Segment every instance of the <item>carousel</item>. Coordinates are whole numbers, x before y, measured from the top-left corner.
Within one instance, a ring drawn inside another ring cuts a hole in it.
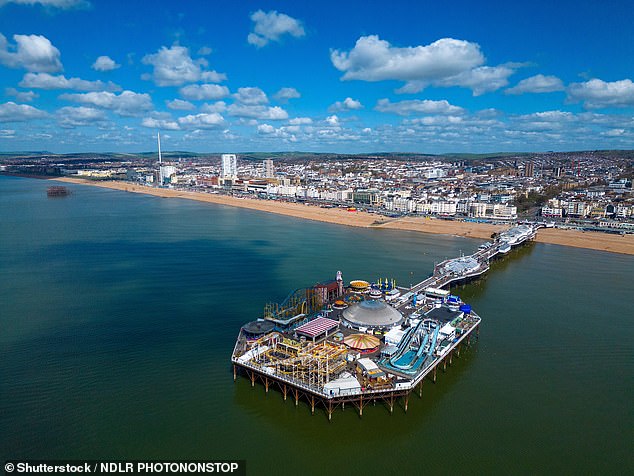
[[[351,349],[359,352],[363,354],[367,353],[371,353],[377,351],[379,347],[380,343],[380,339],[372,335],[364,334],[353,334],[348,336],[343,339],[343,343]]]

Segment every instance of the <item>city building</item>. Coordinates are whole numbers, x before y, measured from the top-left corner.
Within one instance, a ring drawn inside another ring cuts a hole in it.
[[[230,179],[237,178],[237,159],[235,154],[221,154],[222,168],[222,177]]]
[[[176,167],[171,165],[165,166],[161,165],[159,169],[159,184],[163,185],[171,183],[172,177],[176,175]]]
[[[271,159],[266,159],[263,164],[264,166],[264,174],[265,178],[273,178],[274,176],[274,169],[273,160]]]

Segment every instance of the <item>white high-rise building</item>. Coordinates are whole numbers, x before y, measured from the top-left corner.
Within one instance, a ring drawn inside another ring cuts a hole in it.
[[[222,154],[221,158],[222,160],[222,178],[237,178],[237,159],[235,154]]]
[[[161,166],[159,169],[159,185],[163,185],[170,181],[177,171],[175,166]]]
[[[273,178],[274,176],[274,169],[273,160],[271,159],[268,159],[264,160],[264,167],[265,177],[268,178]]]

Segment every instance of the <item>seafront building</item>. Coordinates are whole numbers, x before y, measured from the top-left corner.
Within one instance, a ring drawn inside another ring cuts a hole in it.
[[[235,154],[222,154],[221,158],[222,162],[222,178],[233,179],[237,178],[238,174],[237,163],[237,159]]]
[[[175,177],[177,173],[176,167],[171,165],[163,165],[159,167],[159,184],[163,185],[176,183]]]
[[[557,226],[570,226],[619,232],[629,230],[627,223],[634,222],[634,195],[632,191],[634,161],[626,156],[621,158],[598,152],[523,155],[473,160],[443,160],[435,157],[349,156],[314,156],[302,159],[287,155],[263,160],[235,154],[226,154],[204,157],[172,158],[156,167],[156,162],[144,164],[134,160],[109,162],[97,157],[88,157],[82,162],[75,159],[67,163],[56,163],[55,159],[39,158],[31,161],[20,158],[2,160],[4,171],[42,175],[78,175],[95,180],[129,180],[151,185],[286,201],[296,201],[318,206],[348,208],[397,217],[410,214],[435,216],[447,219],[504,222],[525,219],[554,221]]]
[[[273,160],[271,159],[266,159],[263,164],[264,166],[264,177],[267,178],[273,178],[274,176],[274,167]]]

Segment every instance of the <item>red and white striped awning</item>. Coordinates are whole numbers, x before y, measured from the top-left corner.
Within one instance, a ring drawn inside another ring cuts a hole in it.
[[[338,321],[323,317],[319,317],[311,321],[298,327],[296,330],[297,333],[304,335],[311,338],[316,337],[322,334],[335,328],[339,325]]]

